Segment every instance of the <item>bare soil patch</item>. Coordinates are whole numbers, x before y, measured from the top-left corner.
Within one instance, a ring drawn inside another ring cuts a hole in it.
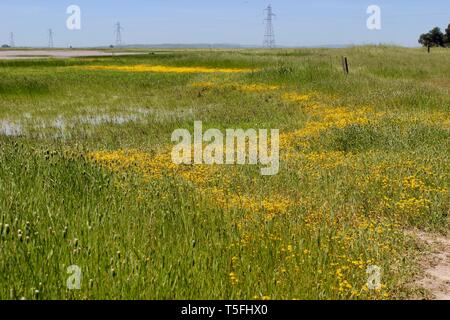
[[[422,277],[416,281],[416,285],[428,291],[435,300],[450,300],[450,238],[438,235],[428,233],[421,231],[415,230],[410,233],[421,242],[425,244],[430,248],[430,252],[426,252],[420,260],[422,267],[424,271]]]
[[[22,59],[45,58],[65,58],[88,57],[97,57],[117,55],[133,55],[146,54],[144,53],[122,52],[113,53],[94,50],[0,50],[0,60],[13,59]]]

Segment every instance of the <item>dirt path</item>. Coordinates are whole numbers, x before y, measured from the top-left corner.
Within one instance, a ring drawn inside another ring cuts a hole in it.
[[[431,251],[424,256],[422,263],[424,270],[423,278],[418,280],[416,284],[430,292],[433,296],[435,300],[450,300],[450,238],[431,234],[416,230],[410,233],[424,243],[431,247]]]

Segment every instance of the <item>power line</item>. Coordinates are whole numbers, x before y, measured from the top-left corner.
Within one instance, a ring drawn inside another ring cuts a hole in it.
[[[272,6],[270,5],[263,11],[267,12],[267,16],[265,20],[266,27],[265,31],[264,40],[263,46],[267,48],[271,48],[271,49],[276,47],[275,36],[275,34],[273,24],[273,17],[277,16],[273,13]]]
[[[115,26],[116,44],[116,46],[122,46],[122,31],[124,30],[121,25],[120,22],[117,22]]]
[[[48,32],[48,46],[49,48],[53,48],[54,46],[53,36],[53,32],[52,29],[49,29]]]

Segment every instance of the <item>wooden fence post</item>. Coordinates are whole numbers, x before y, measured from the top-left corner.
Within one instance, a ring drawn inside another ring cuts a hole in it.
[[[343,56],[342,57],[342,65],[344,72],[344,73],[349,74],[348,58]]]

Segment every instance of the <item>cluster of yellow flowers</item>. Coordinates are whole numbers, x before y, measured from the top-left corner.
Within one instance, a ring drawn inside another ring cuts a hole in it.
[[[288,92],[283,94],[282,95],[282,99],[287,102],[292,102],[297,103],[309,101],[312,96],[312,94],[300,94],[293,92]]]
[[[231,272],[229,275],[231,284],[233,285],[237,285],[239,282],[237,275],[235,272]]]
[[[257,92],[255,93],[273,91],[277,90],[281,87],[277,85],[257,84],[245,84],[235,83],[229,82],[231,83],[203,82],[197,82],[192,84],[193,87],[201,88],[214,89],[223,89],[236,90],[244,92]]]
[[[379,163],[371,168],[370,174],[362,178],[365,180],[365,185],[374,184],[379,184],[380,187],[376,189],[380,199],[377,205],[381,211],[385,208],[393,210],[396,214],[398,218],[411,217],[425,214],[431,207],[433,203],[439,203],[438,199],[445,199],[448,195],[448,188],[436,185],[431,181],[436,181],[437,176],[429,165],[420,165],[415,161],[403,157],[395,161]],[[439,177],[439,180],[445,180],[445,177]],[[411,172],[416,172],[412,176]],[[405,177],[404,173],[408,174]]]
[[[231,191],[232,179],[233,171],[227,175],[216,166],[204,165],[177,165],[172,162],[171,155],[169,151],[159,153],[153,156],[149,153],[132,149],[127,150],[105,151],[100,151],[89,153],[88,156],[91,160],[104,166],[110,170],[118,173],[129,171],[139,174],[146,181],[170,177],[175,179],[180,178],[185,182],[191,183],[198,188],[198,192],[214,202],[220,207],[227,210],[235,208],[242,209],[252,212],[265,212],[267,220],[271,220],[276,214],[282,214],[295,204],[289,199],[280,195],[273,195],[260,199],[254,195],[250,196],[236,191]]]
[[[329,106],[320,102],[314,102],[310,101],[312,97],[320,98],[318,94],[300,95],[293,93],[285,93],[283,97],[285,101],[299,103],[304,111],[310,116],[312,120],[307,122],[303,128],[295,131],[280,135],[280,146],[286,150],[286,157],[295,157],[299,152],[292,150],[304,149],[309,146],[309,138],[317,136],[325,131],[334,128],[341,129],[353,125],[366,125],[372,122],[378,121],[386,113],[376,112],[370,107],[363,107],[353,110],[343,107],[335,107]]]
[[[450,130],[450,114],[447,112],[419,112],[415,111],[414,114],[409,114],[407,119],[404,119],[410,123],[420,123],[432,126],[436,126],[437,125],[446,130]]]
[[[336,271],[336,276],[338,280],[339,284],[338,290],[339,292],[343,292],[345,290],[349,290],[353,288],[353,287],[345,278],[343,272],[349,269],[348,267],[344,266],[345,267],[338,268]]]
[[[304,155],[304,157],[307,162],[309,168],[313,168],[318,166],[323,169],[332,169],[345,164],[354,160],[354,155],[350,154],[340,151],[322,151],[320,152],[311,152]]]
[[[242,68],[223,68],[201,67],[179,67],[173,66],[151,65],[133,65],[129,66],[99,65],[93,65],[89,66],[78,67],[87,70],[100,70],[113,71],[136,72],[166,73],[245,73],[254,72],[258,69]]]
[[[253,84],[245,84],[239,86],[239,89],[245,92],[262,92],[278,90],[281,87],[277,85]]]
[[[424,209],[428,208],[431,203],[432,202],[427,199],[423,198],[419,198],[411,197],[413,198],[402,199],[395,204],[396,208],[400,210],[400,212],[402,212],[411,216],[416,215],[422,213]]]
[[[112,171],[120,173],[129,170],[133,171],[142,175],[145,180],[156,179],[163,177],[167,171],[172,171],[178,169],[178,167],[174,165],[170,159],[170,154],[162,153],[152,157],[150,153],[143,152],[135,149],[130,149],[126,150],[104,151],[92,152],[88,154],[88,158],[95,162],[103,165]]]
[[[403,179],[403,188],[407,190],[414,191],[418,191],[423,194],[428,193],[440,193],[444,194],[448,193],[448,189],[445,187],[436,187],[425,184],[421,179],[415,176],[408,176]]]

